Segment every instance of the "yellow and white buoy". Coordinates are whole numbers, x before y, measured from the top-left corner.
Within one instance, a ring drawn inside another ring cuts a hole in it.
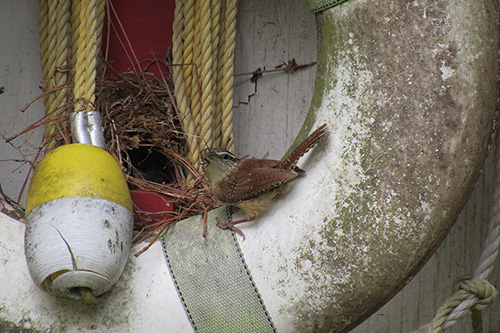
[[[120,167],[113,157],[103,149],[87,144],[68,144],[49,152],[38,165],[30,185],[26,207],[27,223],[25,235],[25,252],[29,271],[36,285],[53,295],[76,299],[82,299],[87,302],[109,290],[119,278],[125,265],[131,244],[133,227],[133,209],[129,191]]]

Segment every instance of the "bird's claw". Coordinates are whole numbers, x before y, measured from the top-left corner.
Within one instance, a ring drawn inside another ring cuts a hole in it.
[[[239,228],[235,227],[235,224],[233,223],[228,223],[221,221],[221,219],[220,218],[216,218],[218,227],[224,230],[228,229],[232,230],[238,234],[239,235],[243,237],[243,240],[245,240],[245,236],[244,234]]]

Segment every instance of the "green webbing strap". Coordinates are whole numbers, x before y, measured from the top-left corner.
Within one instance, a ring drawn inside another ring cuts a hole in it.
[[[231,216],[230,209],[222,207],[208,213],[208,226],[206,239],[202,237],[203,223],[203,216],[196,216],[182,221],[177,224],[172,232],[162,238],[163,247],[167,263],[173,280],[188,317],[195,332],[215,332],[219,333],[252,332],[276,332],[275,328],[247,267],[240,249],[234,231],[218,229],[216,219],[230,220]]]
[[[307,0],[310,8],[313,13],[315,13],[331,8],[340,4],[349,0]]]

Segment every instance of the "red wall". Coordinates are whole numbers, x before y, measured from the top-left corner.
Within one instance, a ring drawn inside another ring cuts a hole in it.
[[[137,71],[136,61],[133,57],[129,46],[125,38],[125,33],[130,42],[131,46],[143,70],[152,58],[164,59],[169,47],[172,45],[172,24],[174,16],[175,0],[150,0],[146,1],[128,0],[112,0],[112,5],[116,15],[110,5],[104,22],[103,33],[103,43],[102,48],[104,56],[108,52],[107,59],[113,68],[120,73],[125,72],[130,70]],[[153,65],[147,70],[158,76],[160,72],[157,65]],[[108,13],[116,32],[109,23]],[[118,17],[124,29],[122,29],[116,17]],[[111,75],[114,73],[108,69],[107,73]],[[163,67],[161,69],[164,73],[167,69]],[[109,43],[109,48],[107,48],[107,43]],[[107,40],[109,35],[109,42]]]

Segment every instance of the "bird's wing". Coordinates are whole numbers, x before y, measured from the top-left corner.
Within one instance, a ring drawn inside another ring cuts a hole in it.
[[[250,199],[262,193],[278,187],[288,182],[298,176],[293,171],[272,167],[277,165],[278,161],[268,160],[257,162],[257,160],[249,159],[247,160],[241,160],[240,172],[231,172],[222,180],[218,187],[218,191],[215,194],[219,200],[225,203],[234,203]],[[247,174],[242,176],[241,170],[249,170]]]

